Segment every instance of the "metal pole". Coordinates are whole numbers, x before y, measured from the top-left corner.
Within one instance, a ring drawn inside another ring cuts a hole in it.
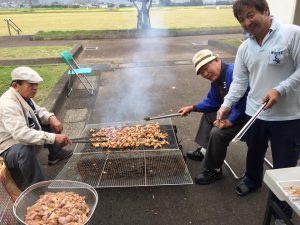
[[[270,168],[273,168],[273,164],[266,158],[264,158],[264,160],[268,165]]]
[[[8,29],[9,33],[10,37],[11,35],[10,27],[9,20],[5,19],[4,20],[7,24]]]
[[[244,176],[238,177],[237,175],[231,167],[227,162],[228,161],[224,160],[224,164],[228,167],[230,171],[233,175],[236,180],[238,180]]]

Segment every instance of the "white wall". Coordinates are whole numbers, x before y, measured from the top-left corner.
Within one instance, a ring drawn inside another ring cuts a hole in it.
[[[295,13],[297,0],[267,0],[267,2],[268,2],[271,14],[272,15],[276,16],[282,23],[290,23],[288,24],[294,23]]]

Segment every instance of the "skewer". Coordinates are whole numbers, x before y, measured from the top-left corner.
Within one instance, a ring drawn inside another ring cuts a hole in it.
[[[94,138],[104,138],[108,137],[103,135],[101,136],[88,136],[84,137],[72,138],[71,141],[84,140]]]
[[[147,117],[143,119],[146,121],[148,121],[158,119],[169,118],[170,117],[181,116],[181,114],[179,113],[174,113],[176,114],[171,114],[162,116],[152,117]]]
[[[72,143],[97,143],[104,142],[108,142],[108,140],[74,140],[76,141],[72,141]]]

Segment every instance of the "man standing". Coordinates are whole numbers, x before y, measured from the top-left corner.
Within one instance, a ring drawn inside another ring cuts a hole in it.
[[[248,149],[245,179],[236,186],[236,193],[243,196],[257,189],[262,185],[264,157],[270,140],[274,168],[282,168],[296,166],[298,157],[297,148],[300,144],[300,137],[299,133],[300,127],[300,27],[293,25],[283,25],[274,17],[270,15],[269,8],[266,0],[237,0],[233,6],[234,14],[244,30],[252,35],[239,47],[236,58],[234,73],[234,79],[228,94],[225,98],[224,102],[218,113],[218,119],[223,119],[230,112],[232,105],[240,99],[246,90],[249,82],[250,90],[247,98],[246,113],[249,117],[254,115],[261,105],[263,103],[267,102],[265,109],[249,129],[246,135]]]
[[[223,102],[225,96],[228,91],[232,81],[233,64],[226,64],[209,50],[205,49],[197,53],[192,60],[195,66],[197,75],[201,75],[202,77],[211,81],[211,86],[207,97],[196,105],[182,107],[178,112],[183,116],[187,115],[191,112],[203,112],[198,132],[194,141],[201,146],[194,151],[188,152],[187,155],[191,159],[200,161],[204,158],[204,165],[205,171],[195,177],[195,182],[198,184],[209,184],[221,178],[222,178],[222,165],[227,153],[227,148],[230,142],[243,126],[246,97],[242,98],[234,107],[228,118],[223,120],[216,120],[216,113]],[[205,156],[201,153],[201,147],[207,149]]]
[[[25,179],[28,185],[47,179],[42,171],[39,163],[36,157],[35,150],[35,146],[46,144],[49,150],[48,164],[52,165],[63,159],[72,155],[72,151],[62,150],[62,146],[72,143],[67,135],[61,134],[63,127],[60,121],[56,118],[54,114],[49,112],[45,109],[36,105],[32,98],[36,95],[38,88],[38,84],[44,81],[37,72],[28,67],[18,67],[12,71],[11,75],[12,79],[11,87],[1,96],[0,101],[0,156],[4,158],[6,165],[9,170],[19,170]]]

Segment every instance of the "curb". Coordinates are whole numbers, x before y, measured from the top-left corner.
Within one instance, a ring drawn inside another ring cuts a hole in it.
[[[178,30],[180,31],[172,30],[166,30],[152,29],[148,31],[132,30],[113,30],[102,33],[91,35],[84,35],[84,31],[83,34],[75,34],[71,37],[59,36],[59,35],[51,37],[44,37],[41,35],[32,35],[29,39],[33,41],[44,40],[86,40],[109,39],[119,39],[136,38],[167,37],[190,36],[206,35],[227,34],[233,34],[242,33],[241,28],[220,28],[222,29],[196,30]]]

